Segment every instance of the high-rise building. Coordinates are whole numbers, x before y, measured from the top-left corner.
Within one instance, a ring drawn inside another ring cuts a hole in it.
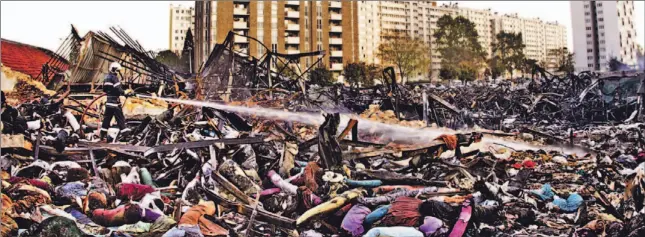
[[[637,46],[635,41],[636,35],[634,28],[634,1],[571,1],[571,11],[573,34],[576,71],[592,70],[593,71],[607,71],[609,61],[614,57],[623,63],[634,68],[637,64]]]
[[[432,33],[437,20],[440,14],[436,8],[436,1],[358,1],[358,28],[359,48],[358,57],[362,62],[379,64],[382,63],[377,55],[379,45],[390,36],[398,34],[406,34],[411,37],[419,39],[431,46],[433,40]],[[410,80],[420,79],[426,76],[421,74],[413,77]]]
[[[184,45],[184,38],[188,30],[193,28],[194,22],[194,7],[184,7],[180,5],[174,5],[170,4],[169,34],[169,49],[176,54],[180,55]]]
[[[495,16],[491,9],[475,9],[458,7],[457,3],[449,5],[444,5],[440,7],[440,11],[444,14],[448,14],[454,17],[461,16],[467,19],[475,24],[475,28],[478,34],[479,38],[479,42],[483,48],[487,55],[491,55],[492,51],[491,45],[495,36],[492,30]]]
[[[567,47],[567,36],[566,27],[556,22],[545,22],[538,18],[524,18],[520,17],[516,14],[509,14],[499,15],[495,14],[492,26],[492,41],[496,41],[496,35],[502,31],[510,33],[521,33],[525,46],[524,53],[526,58],[546,63],[547,65],[555,60],[549,53],[552,49],[559,49]]]
[[[214,44],[223,42],[229,31],[233,31],[237,34],[256,38],[260,43],[250,40],[245,37],[236,36],[234,40],[234,49],[240,53],[259,58],[267,52],[260,42],[272,51],[285,54],[292,54],[322,50],[327,51],[319,64],[328,67],[337,77],[342,71],[343,65],[351,62],[358,61],[358,20],[357,1],[341,1],[337,0],[317,1],[196,1],[195,30],[196,52],[195,61],[199,64],[203,63],[212,49]],[[303,68],[314,64],[320,56],[302,57],[299,64]]]

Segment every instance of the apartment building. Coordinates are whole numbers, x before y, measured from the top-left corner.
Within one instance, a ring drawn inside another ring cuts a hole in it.
[[[636,32],[634,28],[634,1],[570,1],[574,41],[575,65],[576,71],[592,70],[593,71],[607,71],[609,61],[614,57],[630,67],[637,67],[637,45],[635,41],[636,36]]]
[[[465,8],[459,7],[457,3],[449,5],[442,5],[439,11],[444,14],[448,14],[454,17],[461,16],[467,19],[475,24],[475,28],[479,36],[479,42],[489,57],[492,53],[492,49],[491,45],[494,39],[495,35],[493,31],[493,26],[495,17],[493,12],[489,9],[477,9]]]
[[[234,42],[234,48],[237,52],[259,58],[266,53],[265,46],[272,51],[285,54],[292,54],[322,50],[326,52],[324,57],[319,56],[305,57],[298,62],[301,68],[307,67],[315,63],[321,57],[320,65],[327,66],[336,76],[340,76],[344,65],[351,62],[358,61],[358,49],[359,39],[356,33],[358,29],[358,20],[357,1],[303,1],[282,1],[196,1],[196,42],[201,46],[196,46],[196,62],[205,62],[215,43],[222,43],[230,30],[240,35],[248,36],[258,39],[260,43],[250,40],[245,37],[236,36]]]
[[[500,15],[490,9],[473,9],[459,7],[457,3],[438,6],[435,1],[358,1],[359,29],[358,33],[359,43],[359,60],[369,63],[381,63],[377,56],[378,46],[392,33],[406,33],[412,37],[421,39],[430,46],[432,62],[432,77],[436,78],[441,67],[441,56],[438,52],[433,35],[437,27],[437,20],[444,15],[450,15],[454,17],[461,16],[474,23],[480,42],[489,57],[492,53],[492,44],[495,40],[496,35],[501,31],[517,33],[522,33],[524,42],[526,46],[524,53],[528,58],[548,62],[553,60],[547,57],[550,49],[566,47],[567,41],[566,28],[558,23],[544,22],[539,19],[520,18],[517,14],[507,15]]]
[[[555,58],[549,55],[549,51],[553,49],[559,49],[567,46],[567,36],[566,27],[556,22],[545,22],[538,18],[524,18],[520,17],[516,14],[511,14],[497,15],[493,18],[492,31],[493,42],[495,41],[495,37],[499,32],[521,33],[525,47],[524,53],[527,58],[553,65]]]
[[[358,1],[358,21],[359,29],[357,33],[359,40],[359,60],[369,63],[380,63],[380,60],[376,57],[379,45],[391,35],[402,33],[421,40],[430,45],[432,41],[432,24],[436,25],[437,14],[435,1]]]
[[[180,55],[182,50],[184,46],[184,38],[188,30],[193,28],[194,22],[194,7],[185,7],[180,5],[176,5],[170,4],[169,31],[169,49],[176,54]]]

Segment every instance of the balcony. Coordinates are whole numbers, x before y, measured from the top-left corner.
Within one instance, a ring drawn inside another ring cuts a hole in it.
[[[341,33],[342,31],[342,26],[331,26],[330,28],[330,32],[332,32]]]
[[[287,53],[290,54],[298,54],[301,52],[299,50],[291,49],[287,50]]]
[[[336,13],[331,13],[330,15],[330,19],[333,20],[342,20],[342,14]]]
[[[342,4],[340,1],[330,1],[330,8],[341,8]]]
[[[342,38],[330,38],[329,40],[329,44],[332,45],[342,45]]]
[[[300,14],[298,11],[287,11],[286,18],[299,18]]]
[[[300,5],[300,1],[286,1],[285,5],[290,6],[298,6]]]
[[[299,31],[300,29],[299,24],[287,24],[287,29],[285,30],[290,31]]]
[[[247,22],[243,21],[239,21],[241,22],[234,22],[233,28],[236,29],[248,29],[248,25]]]
[[[243,36],[235,35],[234,38],[234,42],[237,43],[248,43],[248,38]]]
[[[301,39],[297,36],[293,36],[291,37],[287,37],[286,42],[288,44],[300,44],[299,39]]]
[[[234,10],[234,15],[248,15],[248,9],[246,8],[241,8],[235,7]]]
[[[343,69],[343,64],[341,63],[332,63],[330,69],[332,71],[342,71]]]
[[[340,50],[332,50],[331,53],[331,57],[342,57],[343,55],[342,51]]]

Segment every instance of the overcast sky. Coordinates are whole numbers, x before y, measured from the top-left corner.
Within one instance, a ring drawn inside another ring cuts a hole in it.
[[[194,5],[194,1],[120,1],[116,2],[102,1],[92,1],[82,2],[74,1],[60,2],[46,1],[42,2],[30,1],[0,1],[1,18],[0,33],[2,38],[13,40],[47,48],[55,51],[62,41],[70,32],[70,24],[74,24],[82,35],[89,30],[101,30],[109,32],[108,27],[113,26],[120,26],[133,38],[138,40],[147,49],[156,50],[168,48],[169,14],[169,4],[180,4],[185,6]],[[461,6],[480,9],[489,8],[500,13],[517,13],[523,17],[537,17],[549,21],[558,21],[567,27],[569,46],[572,46],[570,6],[568,1],[456,1]],[[634,22],[637,33],[637,42],[645,46],[645,6],[644,1],[636,1]],[[439,4],[444,3],[449,1],[439,1]]]

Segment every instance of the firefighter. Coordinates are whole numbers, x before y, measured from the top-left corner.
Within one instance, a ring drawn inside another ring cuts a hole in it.
[[[121,65],[116,62],[112,62],[109,67],[109,71],[104,80],[103,89],[107,96],[105,107],[104,116],[100,131],[100,140],[104,141],[110,125],[112,118],[116,119],[121,134],[126,134],[130,129],[126,127],[126,123],[120,102],[120,96],[124,96],[128,97],[134,94],[130,91],[127,92],[123,90],[121,83],[118,77],[118,72],[121,68]]]

